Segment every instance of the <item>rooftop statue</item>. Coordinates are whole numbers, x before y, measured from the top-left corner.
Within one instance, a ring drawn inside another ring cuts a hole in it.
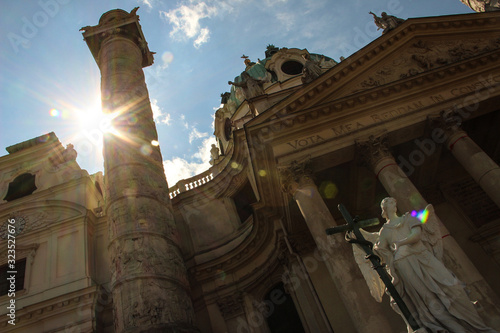
[[[249,57],[243,54],[241,57],[241,58],[245,59],[244,61],[245,67],[246,65],[245,71],[247,70],[254,65],[255,65],[255,62],[252,62],[249,58]]]
[[[496,11],[500,10],[500,1],[498,0],[462,0],[460,1],[469,7],[473,10],[477,12],[483,12]]]
[[[215,114],[214,125],[214,134],[217,138],[222,140],[225,136],[224,130],[225,122],[224,112],[222,109],[218,109]]]
[[[320,66],[321,62],[324,60],[324,56],[319,62],[317,62],[311,59],[309,54],[306,53],[302,55],[302,56],[305,61],[304,66],[302,73],[303,73],[302,80],[303,83],[308,83],[320,76],[323,72]]]
[[[231,85],[242,88],[246,99],[248,100],[254,97],[264,94],[264,90],[262,86],[265,81],[256,79],[251,77],[246,71],[241,74],[242,81],[237,83],[236,82],[228,81],[228,84]]]
[[[425,331],[434,333],[443,332],[476,332],[499,333],[485,325],[468,297],[463,284],[454,274],[445,267],[441,260],[442,254],[441,236],[439,230],[437,218],[431,205],[426,206],[427,218],[421,220],[409,213],[397,216],[396,199],[389,197],[381,201],[382,215],[387,221],[378,233],[363,233],[366,239],[374,243],[373,250],[383,259],[392,278],[392,283],[419,325]],[[380,286],[382,280],[374,278],[369,278],[363,273],[375,298],[380,302],[384,288]],[[391,297],[391,305],[396,312],[401,313]],[[408,332],[414,332],[409,325]],[[359,259],[359,253],[355,252],[355,256]]]
[[[211,165],[215,165],[220,155],[219,153],[219,149],[214,143],[213,145],[212,143],[210,152],[211,154],[211,158],[210,163]]]
[[[378,29],[383,29],[382,35],[402,24],[405,20],[396,17],[391,15],[389,15],[385,12],[381,12],[381,17],[375,16],[377,15],[370,11],[369,13],[374,17],[375,24],[377,25]]]

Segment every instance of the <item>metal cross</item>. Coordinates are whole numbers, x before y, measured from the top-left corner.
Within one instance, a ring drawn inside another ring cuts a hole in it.
[[[381,263],[380,258],[372,251],[373,244],[365,239],[359,229],[361,227],[366,227],[379,224],[378,218],[360,221],[357,216],[353,219],[343,204],[339,204],[338,208],[347,223],[348,224],[326,229],[326,234],[330,235],[342,232],[347,232],[352,231],[356,238],[351,238],[346,235],[346,240],[350,243],[355,243],[360,245],[366,254],[366,258],[370,260],[373,265],[373,269],[375,269],[388,290],[387,291],[397,304],[401,312],[413,330],[417,331],[420,327],[412,315],[401,297],[392,283],[390,277],[385,269],[385,265]]]

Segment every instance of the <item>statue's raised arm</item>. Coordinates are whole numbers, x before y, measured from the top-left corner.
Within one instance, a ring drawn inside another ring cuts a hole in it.
[[[370,11],[369,14],[371,14],[373,16],[374,20],[375,23],[378,28],[377,30],[383,29],[383,30],[387,28],[387,25],[382,18],[379,17],[374,13]]]

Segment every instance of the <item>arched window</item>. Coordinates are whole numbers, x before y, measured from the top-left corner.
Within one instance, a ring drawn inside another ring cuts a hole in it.
[[[35,184],[35,175],[30,174],[28,173],[24,173],[15,178],[9,185],[7,193],[3,200],[10,201],[32,194],[37,188]]]

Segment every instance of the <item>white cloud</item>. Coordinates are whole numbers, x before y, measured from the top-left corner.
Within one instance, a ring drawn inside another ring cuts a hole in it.
[[[150,9],[152,9],[152,7],[151,0],[142,0],[139,2],[145,5]]]
[[[276,17],[278,21],[280,26],[284,28],[287,32],[291,30],[294,26],[296,23],[296,18],[294,14],[290,13],[281,12],[276,14]]]
[[[211,145],[216,143],[215,137],[209,137],[204,140],[196,153],[190,157],[196,161],[189,162],[185,159],[175,157],[170,160],[165,160],[163,163],[167,180],[170,187],[176,184],[180,180],[190,178],[207,170],[211,167],[209,162],[211,157],[210,153]]]
[[[168,125],[170,125],[171,119],[171,118],[170,114],[166,113],[164,113],[158,105],[156,99],[151,99],[151,106],[153,114],[153,117],[156,123],[160,123]]]
[[[194,42],[193,45],[196,47],[194,48],[199,48],[200,46],[208,41],[210,37],[210,33],[208,29],[209,28],[202,28],[198,36]]]
[[[201,28],[200,20],[213,17],[219,13],[215,5],[211,6],[204,2],[195,3],[190,2],[178,6],[178,7],[167,12],[160,11],[160,17],[166,20],[173,25],[173,28],[169,35],[174,38],[185,39],[191,39],[195,38],[194,46],[197,48],[208,41],[209,34],[210,30],[206,27]]]
[[[208,133],[206,132],[200,132],[193,126],[190,134],[189,135],[189,143],[191,144],[193,141],[194,140],[203,138],[208,136]]]
[[[271,7],[282,4],[286,3],[289,0],[264,0],[263,2],[267,7]]]
[[[211,129],[214,130],[215,130],[215,113],[216,112],[212,113],[211,118],[212,118],[211,123]]]

